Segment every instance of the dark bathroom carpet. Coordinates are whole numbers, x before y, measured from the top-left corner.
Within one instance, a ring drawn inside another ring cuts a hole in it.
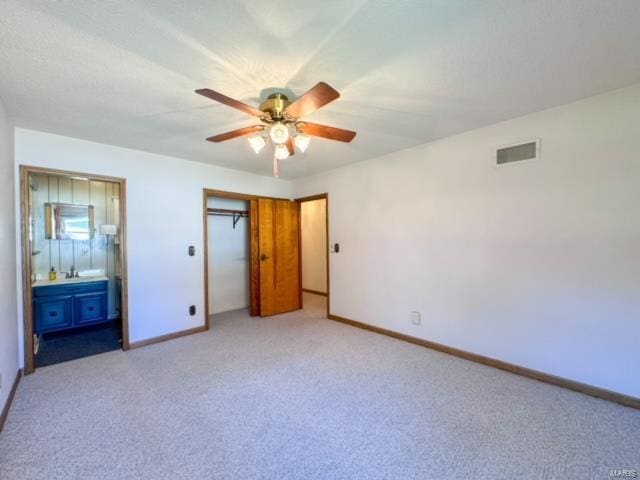
[[[108,323],[76,329],[70,331],[49,333],[42,336],[38,353],[35,358],[36,367],[41,367],[114,350],[121,348],[121,320],[115,320]]]

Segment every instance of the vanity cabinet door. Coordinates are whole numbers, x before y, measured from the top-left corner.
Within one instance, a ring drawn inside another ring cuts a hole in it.
[[[68,328],[72,326],[73,319],[72,310],[72,296],[65,296],[43,297],[34,299],[36,325],[35,326],[35,333],[40,333],[59,330]]]
[[[106,319],[107,293],[105,292],[99,292],[97,293],[93,293],[79,294],[74,296],[75,304],[75,318],[74,325],[78,326],[88,324],[101,322]]]

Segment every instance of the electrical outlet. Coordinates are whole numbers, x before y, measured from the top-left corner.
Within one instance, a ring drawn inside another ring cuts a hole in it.
[[[190,316],[194,316],[196,313],[196,309],[195,305],[191,305],[189,308],[189,314]]]
[[[416,311],[412,311],[411,313],[410,311],[410,319],[413,325],[420,325],[421,323],[421,316],[420,312]]]

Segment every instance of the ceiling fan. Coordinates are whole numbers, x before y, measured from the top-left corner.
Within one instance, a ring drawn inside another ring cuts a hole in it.
[[[227,132],[207,138],[208,141],[218,143],[245,135],[258,134],[248,139],[250,145],[255,152],[259,153],[269,140],[274,144],[274,158],[273,162],[274,176],[279,177],[279,161],[295,154],[294,144],[302,153],[306,150],[312,136],[349,143],[355,137],[356,132],[299,120],[300,118],[313,112],[336,99],[340,96],[338,92],[326,83],[321,82],[292,102],[282,93],[273,93],[257,108],[251,106],[210,89],[199,89],[195,92],[208,98],[244,112],[259,119],[262,123]]]

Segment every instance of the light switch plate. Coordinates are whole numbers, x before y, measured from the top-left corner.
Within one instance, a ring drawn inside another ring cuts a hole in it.
[[[420,312],[416,311],[412,311],[410,314],[410,318],[413,325],[420,325],[421,323],[421,316]]]

